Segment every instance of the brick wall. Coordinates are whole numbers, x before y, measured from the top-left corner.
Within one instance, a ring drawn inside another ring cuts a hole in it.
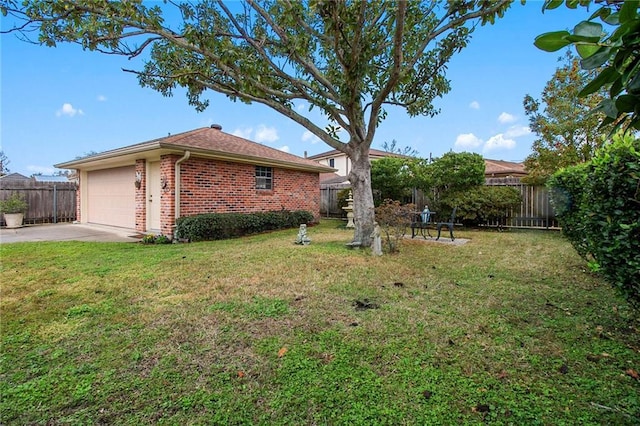
[[[235,163],[223,161],[202,159],[191,159],[181,163],[181,217],[203,213],[208,213],[277,211],[282,209],[311,211],[317,219],[320,215],[320,194],[318,173],[314,173],[273,168],[273,190],[255,190],[255,165]]]
[[[252,212],[287,210],[305,210],[311,212],[318,221],[320,217],[320,190],[318,173],[273,168],[273,190],[257,190],[255,180],[255,165],[196,158],[184,161],[181,165],[181,197],[180,216],[189,216],[203,213]],[[160,179],[167,184],[161,189],[161,231],[163,235],[173,236],[175,221],[175,164],[181,155],[163,155],[160,160]],[[135,193],[135,229],[140,232],[147,232],[147,170],[146,159],[137,159],[134,170],[140,173],[142,179]],[[76,202],[77,220],[81,220],[81,194],[78,188]]]
[[[139,172],[142,177],[139,188],[136,185],[135,198],[135,229],[140,232],[145,232],[147,229],[146,221],[147,217],[146,206],[146,190],[147,186],[146,184],[147,180],[146,171],[146,162],[143,158],[142,159],[136,160],[135,169],[136,176]]]
[[[166,187],[161,189],[161,230],[163,235],[172,236],[173,234],[175,222],[175,212],[174,208],[175,204],[175,163],[182,157],[177,155],[164,155],[161,157],[160,170],[161,179],[166,182]],[[185,163],[181,163],[182,168]]]

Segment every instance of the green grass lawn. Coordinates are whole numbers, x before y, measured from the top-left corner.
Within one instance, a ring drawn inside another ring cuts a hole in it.
[[[498,424],[533,425],[639,424],[640,420],[640,381],[632,376],[640,369],[640,323],[606,283],[590,273],[568,243],[557,233],[459,231],[457,236],[471,240],[460,247],[421,241],[404,241],[399,254],[373,258],[368,251],[349,251],[343,246],[353,235],[331,220],[309,229],[310,246],[295,246],[296,229],[234,240],[174,245],[145,245],[126,243],[21,243],[0,245],[1,318],[0,423],[6,425],[41,424],[390,424]]]

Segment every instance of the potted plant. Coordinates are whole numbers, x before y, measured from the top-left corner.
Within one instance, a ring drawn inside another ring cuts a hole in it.
[[[17,193],[14,193],[7,199],[0,201],[0,211],[4,216],[7,228],[19,228],[22,224],[24,216],[28,206],[24,198]]]

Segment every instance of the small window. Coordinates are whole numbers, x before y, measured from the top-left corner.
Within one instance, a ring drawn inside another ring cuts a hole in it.
[[[329,167],[335,167],[335,159],[331,158],[330,160],[329,158]]]
[[[256,189],[263,190],[269,190],[273,189],[273,172],[271,167],[256,166],[255,170],[256,184]]]

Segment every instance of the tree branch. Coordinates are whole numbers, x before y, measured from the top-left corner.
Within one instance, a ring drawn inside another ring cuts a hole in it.
[[[338,101],[332,97],[331,94],[323,90],[316,89],[305,81],[297,78],[293,78],[288,74],[279,66],[275,64],[264,48],[263,43],[259,42],[248,34],[242,25],[238,22],[236,18],[226,6],[224,3],[220,2],[220,6],[224,11],[240,35],[240,38],[248,42],[278,76],[283,79],[291,81],[296,87],[301,95],[304,95],[300,97],[312,103],[315,103],[313,97],[309,96],[305,96],[307,91],[313,92],[317,96],[335,101]]]
[[[304,58],[301,57],[294,51],[289,52],[295,57],[297,62],[317,81],[331,94],[331,99],[338,99],[339,94],[335,89],[330,81],[326,79],[324,75],[317,69],[315,65]],[[276,24],[269,14],[253,0],[247,0],[247,2],[265,21],[283,41],[286,45],[290,45],[290,42],[286,34],[282,28]]]
[[[457,27],[466,22],[484,16],[493,14],[504,6],[511,3],[512,0],[498,0],[491,6],[487,8],[482,8],[474,12],[469,13],[453,20],[451,20],[440,28],[437,27],[444,23],[449,17],[448,13],[441,19],[435,27],[436,29],[425,39],[420,48],[416,50],[417,54],[407,62],[406,68],[413,68],[417,62],[422,56],[427,47],[432,41],[445,32]]]
[[[371,111],[368,124],[367,135],[369,139],[369,143],[371,143],[378,122],[378,118],[382,104],[396,85],[401,75],[403,56],[402,42],[405,28],[406,9],[407,7],[406,0],[399,0],[395,18],[396,23],[393,41],[392,62],[392,66],[389,78],[384,86],[371,103]]]

